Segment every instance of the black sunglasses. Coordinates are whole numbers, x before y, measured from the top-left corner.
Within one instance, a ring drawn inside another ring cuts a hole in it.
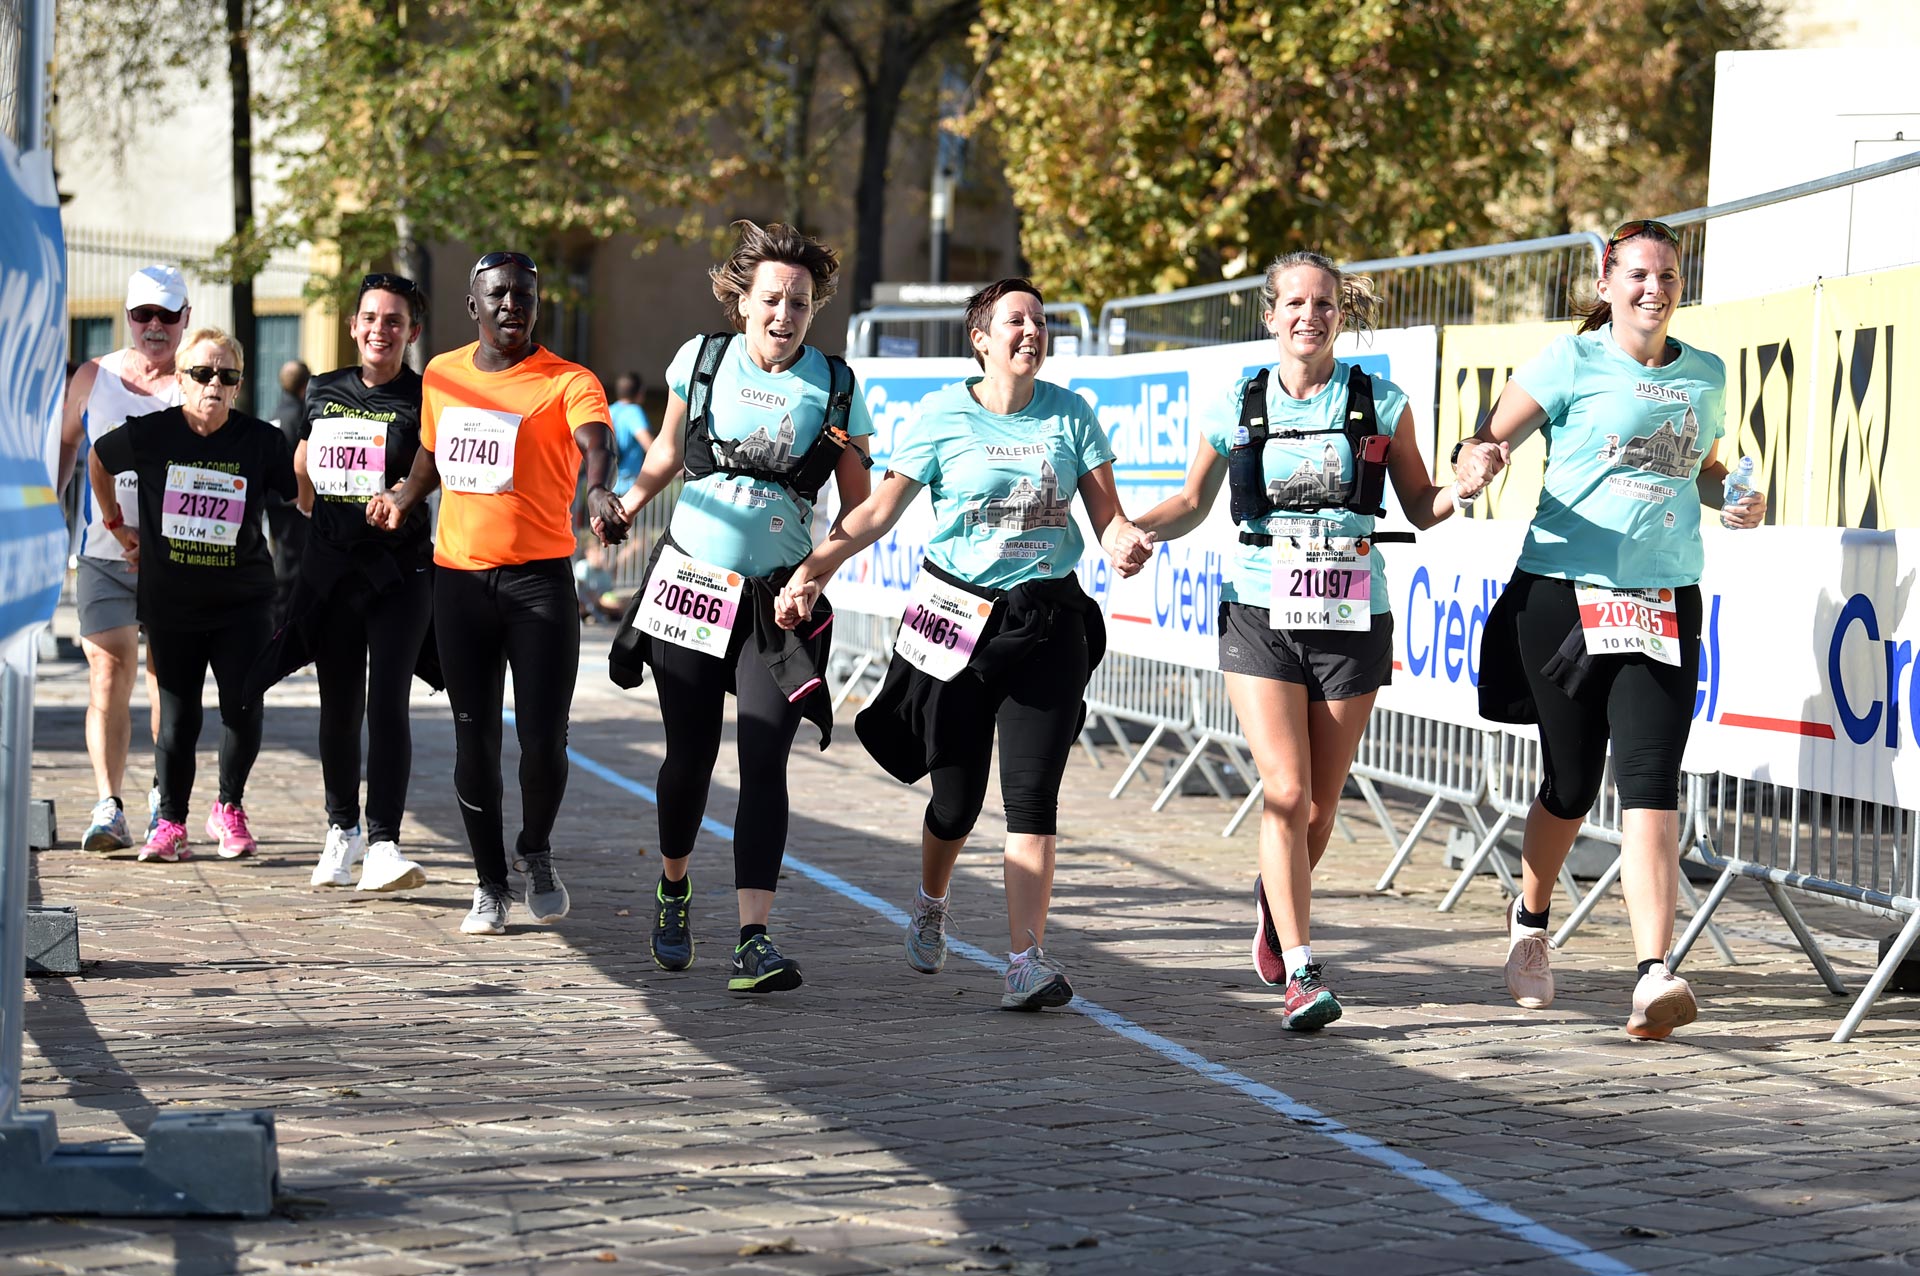
[[[1608,240],[1603,254],[1601,272],[1604,276],[1610,261],[1612,252],[1618,245],[1631,239],[1649,236],[1665,240],[1678,248],[1680,241],[1678,233],[1666,223],[1652,219],[1637,219],[1624,222],[1614,230]]]
[[[481,273],[505,265],[519,266],[536,275],[539,271],[533,260],[524,253],[506,251],[488,252],[476,262],[470,273],[470,283]]]
[[[153,306],[141,306],[127,311],[129,319],[135,326],[144,326],[157,318],[169,326],[180,323],[185,310],[171,310]]]
[[[416,284],[408,278],[395,274],[383,272],[365,274],[360,285],[360,294],[373,290],[382,290],[394,292],[406,296],[415,295],[418,290]]]
[[[183,373],[199,384],[204,385],[212,383],[216,378],[221,386],[234,387],[241,383],[243,375],[239,369],[215,368],[208,366],[194,366],[180,369]]]

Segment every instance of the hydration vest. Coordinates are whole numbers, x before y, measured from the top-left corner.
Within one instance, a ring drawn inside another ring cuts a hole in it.
[[[847,429],[855,387],[853,375],[845,360],[829,354],[830,388],[826,417],[821,434],[804,453],[789,456],[783,464],[770,466],[740,457],[741,441],[718,440],[712,436],[710,417],[712,389],[719,366],[735,334],[730,332],[703,336],[690,380],[683,466],[689,482],[714,473],[746,476],[781,486],[798,500],[811,504],[851,444]],[[873,461],[858,449],[853,449],[868,469]]]

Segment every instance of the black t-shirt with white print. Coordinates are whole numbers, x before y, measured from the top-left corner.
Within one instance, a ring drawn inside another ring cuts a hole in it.
[[[271,423],[236,411],[211,435],[196,434],[178,406],[160,412],[134,418],[94,442],[95,453],[109,472],[133,471],[138,479],[140,568],[136,610],[142,623],[161,629],[202,630],[220,628],[251,611],[270,609],[275,591],[274,569],[262,525],[269,492],[292,498],[297,491],[286,437]]]
[[[411,510],[398,532],[389,532],[366,523],[366,500],[405,479],[420,446],[421,376],[405,366],[395,378],[378,386],[367,386],[358,366],[349,366],[311,380],[298,435],[307,445],[305,461],[308,477],[316,492],[312,518],[314,535],[344,548],[372,542],[387,546],[403,563],[416,566],[431,561],[430,522],[425,502]]]

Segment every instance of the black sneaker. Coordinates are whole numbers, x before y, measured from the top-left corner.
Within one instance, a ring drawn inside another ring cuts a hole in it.
[[[799,987],[803,982],[799,963],[781,955],[767,934],[759,934],[735,950],[728,987],[730,991],[759,993],[790,990]]]
[[[693,959],[695,944],[690,930],[689,913],[691,898],[690,879],[687,879],[688,894],[680,898],[665,897],[660,885],[656,885],[657,912],[651,938],[651,953],[657,965],[664,970],[677,971],[688,969]]]

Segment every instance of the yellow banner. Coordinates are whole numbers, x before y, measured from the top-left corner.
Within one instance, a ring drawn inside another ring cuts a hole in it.
[[[1818,339],[1812,371],[1808,522],[1837,527],[1888,529],[1920,527],[1920,401],[1915,400],[1920,368],[1920,267],[1827,281],[1820,285]]]
[[[1491,412],[1512,372],[1538,354],[1550,341],[1573,330],[1572,323],[1536,323],[1454,326],[1443,329],[1441,348],[1441,377],[1434,470],[1437,482],[1451,482],[1452,473],[1447,460],[1455,443],[1472,434]],[[1475,508],[1475,517],[1529,520],[1535,511],[1544,475],[1546,448],[1540,437],[1527,439],[1513,454],[1508,469],[1494,481]]]

